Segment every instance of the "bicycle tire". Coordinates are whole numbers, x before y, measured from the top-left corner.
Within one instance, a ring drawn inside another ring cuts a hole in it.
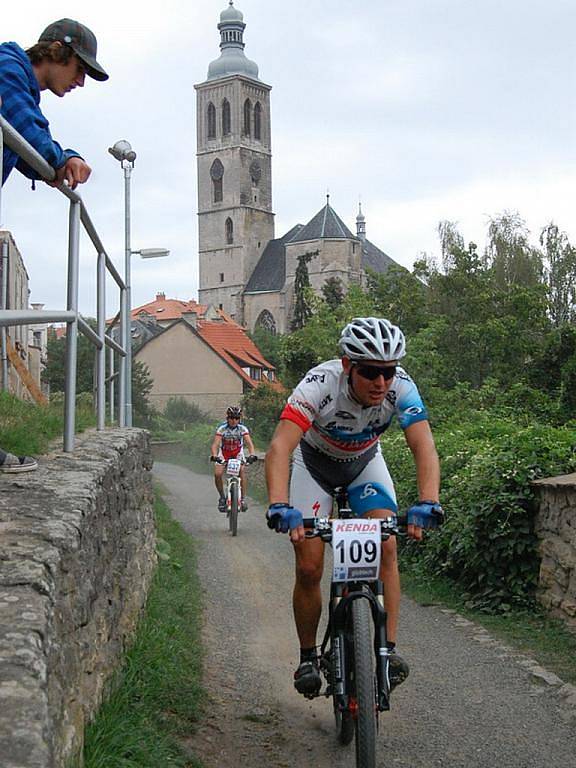
[[[237,483],[231,483],[230,490],[230,503],[229,526],[230,531],[233,537],[237,536],[238,511],[239,505],[239,489]]]
[[[355,725],[356,768],[375,768],[376,760],[377,711],[375,689],[375,662],[372,635],[372,618],[368,600],[361,598],[353,601],[352,612],[354,652],[354,685],[357,707],[357,714]]]

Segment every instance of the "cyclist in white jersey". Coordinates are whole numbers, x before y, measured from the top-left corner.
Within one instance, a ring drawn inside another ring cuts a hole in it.
[[[295,688],[302,694],[317,693],[321,684],[316,649],[316,634],[321,612],[320,580],[322,575],[324,543],[318,538],[305,539],[302,517],[331,515],[332,507],[332,490],[340,485],[347,488],[351,510],[358,516],[385,518],[396,514],[397,506],[394,487],[381,452],[379,439],[396,415],[415,460],[420,501],[408,512],[408,535],[420,541],[423,529],[436,527],[443,517],[439,502],[440,466],[425,407],[415,384],[398,362],[405,354],[405,340],[402,331],[387,320],[378,318],[355,318],[344,328],[340,340],[341,359],[329,361],[309,371],[290,396],[281,416],[266,457],[266,475],[270,507],[267,512],[268,525],[280,532],[290,532],[296,559],[296,580],[293,599],[295,621],[300,643],[300,663],[294,675]],[[383,542],[380,575],[383,582],[386,602],[388,643],[390,648],[390,681],[392,688],[404,681],[408,674],[408,664],[395,652],[400,600],[400,588],[395,537]]]

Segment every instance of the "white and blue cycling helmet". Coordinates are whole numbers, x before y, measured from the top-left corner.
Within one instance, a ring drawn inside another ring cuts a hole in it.
[[[368,317],[366,318],[353,318],[351,322],[346,325],[342,332],[339,343],[341,354],[355,361],[363,360],[376,361],[395,361],[405,356],[405,338],[401,329],[383,318]]]

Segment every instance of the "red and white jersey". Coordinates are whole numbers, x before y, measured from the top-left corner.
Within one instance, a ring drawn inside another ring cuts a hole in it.
[[[306,443],[334,459],[348,461],[356,459],[372,447],[390,424],[394,416],[398,417],[401,428],[405,429],[412,424],[427,419],[427,413],[416,386],[408,374],[400,366],[381,405],[364,407],[351,396],[349,389],[348,375],[344,372],[341,361],[337,359],[322,364],[310,370],[293,391],[280,417],[290,420],[297,424],[305,433],[303,439]]]
[[[227,422],[223,422],[216,430],[216,434],[221,436],[221,446],[220,451],[222,458],[226,459],[233,458],[244,458],[243,451],[244,441],[244,437],[249,434],[249,429],[243,424],[239,423],[233,427],[230,427]]]

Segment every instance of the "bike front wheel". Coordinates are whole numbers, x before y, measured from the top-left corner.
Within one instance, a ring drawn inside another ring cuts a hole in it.
[[[239,488],[237,483],[232,483],[230,489],[230,502],[229,525],[229,529],[233,537],[237,536],[238,514],[239,506],[240,502],[239,497]]]
[[[353,601],[352,610],[354,653],[354,690],[356,702],[355,736],[356,754],[356,768],[375,768],[376,762],[377,713],[376,690],[376,676],[373,637],[373,625],[370,607],[368,600],[360,598]]]

